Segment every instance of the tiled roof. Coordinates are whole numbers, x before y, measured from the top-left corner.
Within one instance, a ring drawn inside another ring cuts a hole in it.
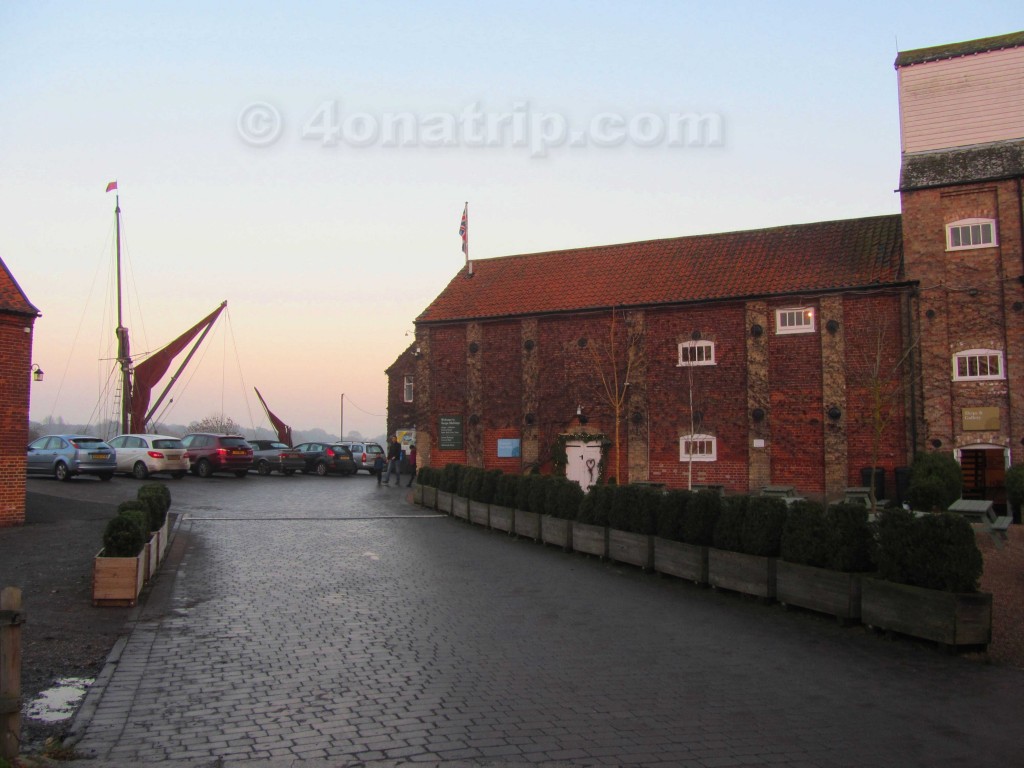
[[[40,315],[39,310],[30,303],[4,262],[0,258],[0,311],[4,312],[36,316]]]
[[[473,261],[473,278],[463,269],[416,320],[421,323],[514,316],[615,307],[635,307],[776,295],[827,292],[855,288],[890,285],[900,282],[902,243],[900,214],[882,216],[557,251]]]
[[[1016,47],[1024,45],[1024,31],[992,37],[913,50],[898,53],[895,63],[895,67],[901,67],[963,56]]]

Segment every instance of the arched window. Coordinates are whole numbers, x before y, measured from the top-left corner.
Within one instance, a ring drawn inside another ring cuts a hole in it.
[[[972,218],[959,220],[946,225],[947,250],[957,250],[994,247],[998,245],[995,219]]]

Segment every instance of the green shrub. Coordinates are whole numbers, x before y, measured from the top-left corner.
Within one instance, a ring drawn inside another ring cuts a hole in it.
[[[139,528],[145,539],[148,540],[150,533],[153,529],[150,518],[149,505],[145,502],[136,499],[123,501],[117,506],[117,512],[119,516],[125,516],[135,521]]]
[[[664,493],[659,489],[643,486],[633,486],[638,488],[636,493],[637,505],[634,512],[631,525],[633,532],[648,535],[654,535],[657,531],[658,514]]]
[[[563,477],[555,477],[552,485],[555,489],[555,507],[548,513],[567,520],[576,520],[585,494],[580,485],[576,482]]]
[[[880,577],[892,581],[925,588],[954,592],[971,592],[976,590],[982,572],[983,562],[970,524],[960,515],[947,512],[917,517],[911,512],[896,508],[884,511],[880,517],[878,527],[878,573]]]
[[[463,469],[463,465],[452,463],[446,465],[441,472],[440,482],[438,489],[444,492],[451,493],[457,493]]]
[[[907,493],[907,498],[913,509],[924,511],[944,511],[961,496],[962,486],[962,475],[960,466],[951,453],[918,453],[912,464]]]
[[[637,502],[637,487],[632,485],[612,485],[612,497],[608,515],[609,526],[614,529],[624,531],[632,531],[632,518]]]
[[[429,487],[436,487],[437,484],[434,478],[434,469],[430,467],[425,466],[418,468],[416,475],[416,481],[418,485]]]
[[[456,490],[456,495],[468,499],[473,498],[479,483],[482,472],[480,468],[468,466],[463,466],[459,475],[459,481]]]
[[[689,544],[700,546],[708,546],[712,544],[714,539],[714,533],[722,507],[722,498],[717,492],[705,490],[693,494],[687,503],[686,513],[683,518],[681,532],[683,541]]]
[[[532,487],[539,475],[529,474],[520,476],[516,491],[516,499],[515,508],[522,511],[531,512],[533,511],[530,505],[530,501],[533,491]]]
[[[780,544],[787,513],[787,504],[780,498],[758,496],[749,498],[740,533],[741,551],[747,554],[765,557],[778,557]]]
[[[783,530],[780,546],[780,557],[787,562],[830,569],[834,554],[833,532],[826,520],[824,507],[819,503],[805,500],[796,502],[790,507]]]
[[[1005,484],[1008,500],[1010,504],[1019,509],[1024,503],[1024,464],[1016,464],[1007,469],[1005,476]]]
[[[475,500],[482,503],[490,504],[494,501],[498,486],[499,479],[502,477],[503,473],[500,469],[492,469],[483,472],[479,482],[478,495]]]
[[[147,483],[139,488],[137,495],[139,501],[143,502],[148,507],[151,530],[158,530],[164,525],[171,503],[170,492],[166,485],[159,483]]]
[[[529,486],[530,491],[529,502],[529,510],[539,515],[552,514],[548,507],[548,492],[554,478],[549,475],[535,475]]]
[[[712,544],[715,548],[729,551],[742,552],[742,529],[747,510],[748,497],[744,495],[726,497],[722,501],[722,507],[714,528]]]
[[[520,475],[508,473],[502,473],[498,479],[494,499],[494,504],[509,508],[515,508]]]
[[[874,570],[876,543],[873,529],[869,521],[869,511],[863,504],[851,503],[838,503],[828,508],[825,513],[825,522],[831,534],[832,550],[829,567],[834,570],[854,573]]]
[[[143,534],[137,519],[133,519],[127,515],[119,514],[108,521],[103,534],[103,549],[105,557],[134,557],[140,553],[148,539],[148,535]]]
[[[608,526],[608,510],[611,503],[613,490],[610,486],[595,484],[588,491],[581,502],[577,516],[577,521],[586,524],[600,526]]]
[[[671,490],[662,494],[657,510],[657,516],[656,535],[662,538],[677,541],[683,541],[683,523],[687,513],[687,504],[691,496],[691,492],[684,490]]]

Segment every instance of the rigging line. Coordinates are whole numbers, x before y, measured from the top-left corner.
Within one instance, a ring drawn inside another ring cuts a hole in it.
[[[127,219],[122,210],[121,221],[122,253],[127,269],[127,276],[133,290],[135,298],[134,305],[126,301],[129,314],[129,321],[134,322],[135,316],[137,316],[141,330],[141,336],[145,346],[149,347],[148,334],[142,309],[143,305],[138,290],[134,265],[128,245],[127,226]]]
[[[378,418],[386,418],[385,415],[372,413],[362,408],[348,397],[346,399],[348,403],[354,406],[358,410],[359,410],[365,414]]]
[[[255,433],[255,423],[247,388],[245,382],[238,350],[237,338],[234,333],[230,307],[227,307],[225,313],[227,320],[227,326],[231,339],[235,355],[235,359],[242,391],[242,395],[248,414],[250,423]],[[271,431],[273,432],[273,426],[271,423]]]
[[[199,357],[189,372],[188,377],[177,391],[182,394],[187,391],[190,384],[195,375],[201,367],[208,351],[212,346],[212,341],[210,344],[202,345],[198,351]],[[172,409],[171,405],[174,401],[173,397],[164,410],[164,414],[169,415]],[[215,325],[211,333],[219,333],[219,326]]]

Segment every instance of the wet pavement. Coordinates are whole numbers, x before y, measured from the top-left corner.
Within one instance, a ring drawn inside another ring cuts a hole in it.
[[[175,763],[199,765],[395,765],[866,766],[985,766],[1018,764],[1024,673],[905,639],[890,640],[861,627],[843,628],[827,618],[757,602],[510,537],[412,506],[407,488],[381,487],[362,474],[356,478],[268,477],[194,479],[169,483],[180,520],[170,554],[125,640],[119,643],[73,722],[76,747],[94,766]],[[118,489],[81,484],[68,491],[76,495],[116,493]]]

